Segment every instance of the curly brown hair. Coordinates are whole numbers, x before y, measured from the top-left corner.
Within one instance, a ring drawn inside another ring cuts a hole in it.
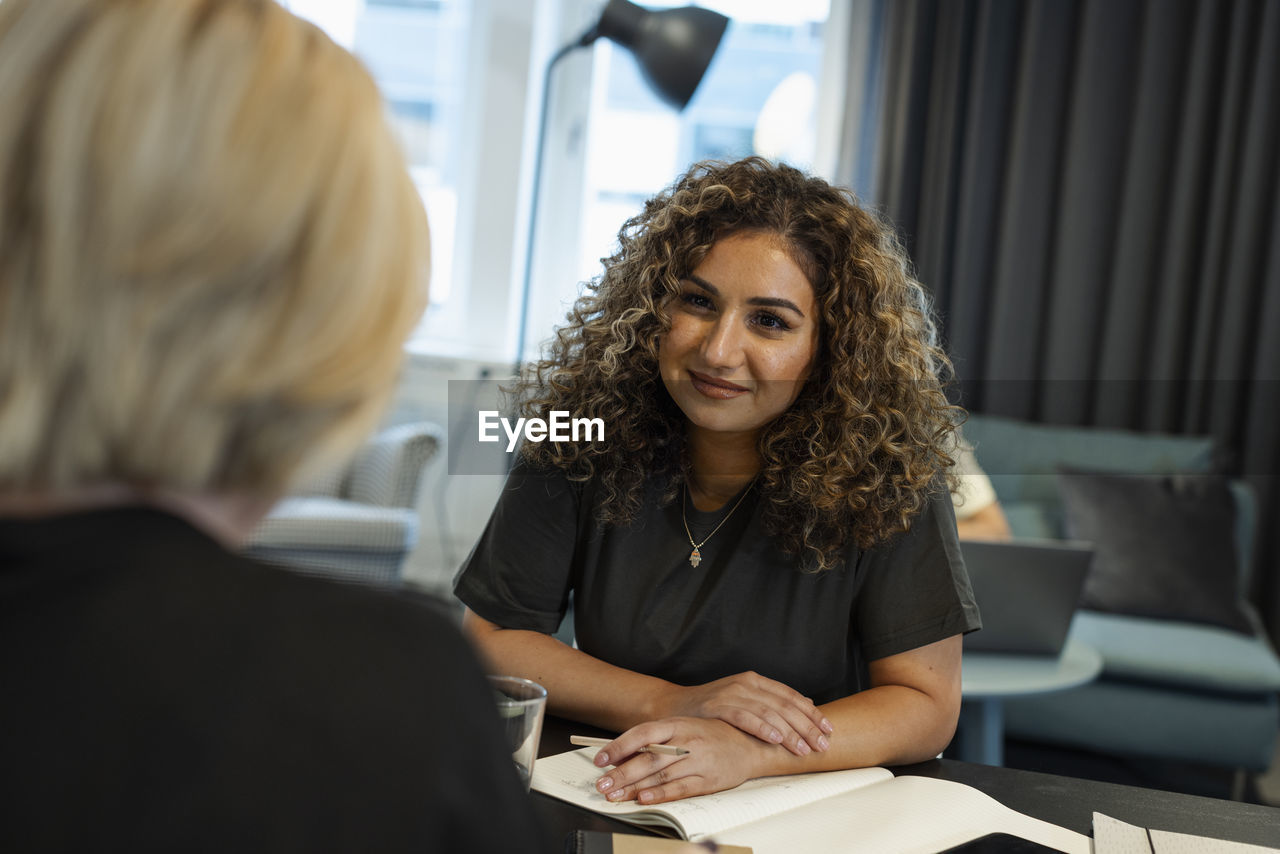
[[[788,166],[750,157],[736,163],[698,163],[622,226],[617,253],[603,260],[605,274],[587,285],[539,360],[528,368],[513,390],[524,414],[545,417],[552,409],[604,420],[610,430],[603,441],[579,443],[524,443],[522,454],[531,465],[561,470],[575,482],[597,478],[602,490],[601,520],[620,525],[637,517],[646,480],[658,477],[665,501],[675,500],[689,475],[684,416],[669,396],[658,372],[658,343],[670,324],[662,307],[718,240],[743,231],[776,234],[814,288],[821,339],[813,371],[792,406],[762,430],[758,442],[766,527],[788,553],[804,555],[806,566],[822,571],[840,565],[850,539],[863,549],[906,530],[929,498],[944,482],[961,410],[949,404],[944,389],[951,365],[938,345],[928,297],[914,276],[892,228],[857,203],[852,193]]]

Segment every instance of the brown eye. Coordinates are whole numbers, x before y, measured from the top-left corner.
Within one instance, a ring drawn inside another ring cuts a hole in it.
[[[791,325],[778,315],[771,312],[760,312],[754,317],[753,322],[757,325],[763,328],[774,331],[783,331],[791,329]]]

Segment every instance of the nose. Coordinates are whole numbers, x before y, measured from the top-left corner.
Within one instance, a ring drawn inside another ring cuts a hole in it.
[[[703,341],[702,354],[704,360],[709,368],[724,370],[735,368],[741,365],[744,352],[743,331],[730,313],[725,313],[716,318],[707,330]]]

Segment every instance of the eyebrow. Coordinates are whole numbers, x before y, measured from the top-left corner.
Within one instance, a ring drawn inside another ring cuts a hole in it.
[[[804,314],[796,304],[786,299],[771,297],[752,297],[746,301],[751,305],[773,307],[788,309],[804,319]],[[714,296],[720,296],[720,291],[713,284],[694,274],[689,274],[685,277]]]

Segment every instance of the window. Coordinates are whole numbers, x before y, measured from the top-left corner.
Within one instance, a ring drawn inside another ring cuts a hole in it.
[[[687,108],[679,114],[658,99],[644,81],[631,54],[603,39],[595,43],[582,158],[581,194],[575,199],[562,198],[545,206],[541,217],[571,218],[577,223],[576,233],[552,232],[556,256],[573,258],[573,265],[545,257],[549,248],[543,239],[548,230],[539,222],[538,240],[540,256],[530,297],[527,353],[550,334],[579,293],[581,283],[601,274],[600,259],[612,252],[620,225],[640,210],[644,200],[663,188],[694,162],[706,159],[736,159],[756,153],[814,170],[818,132],[816,101],[823,64],[823,37],[830,10],[830,0],[707,0],[698,4],[718,11],[732,19],[714,59]],[[686,5],[688,0],[646,0],[650,8]]]
[[[448,307],[454,294],[453,270],[464,113],[466,55],[472,18],[467,0],[288,0],[287,7],[317,24],[336,41],[356,53],[372,73],[389,107],[391,121],[398,133],[415,182],[421,192],[431,225],[432,261],[431,312]]]
[[[447,305],[453,290],[452,272],[463,122],[462,82],[466,66],[465,53],[470,17],[463,0],[367,0],[355,29],[353,50],[367,63],[386,98],[418,188],[422,192],[432,230],[432,277],[431,302],[435,306]]]
[[[314,21],[365,61],[384,94],[426,205],[432,229],[432,300],[411,350],[498,362],[514,360],[521,310],[527,308],[528,352],[551,333],[584,282],[599,273],[599,258],[610,253],[621,223],[693,161],[710,157],[739,157],[756,151],[824,171],[814,152],[823,142],[814,95],[833,74],[821,64],[830,7],[840,8],[850,0],[706,0],[702,3],[732,18],[718,54],[687,110],[678,114],[651,95],[628,52],[604,40],[558,65],[554,73],[532,280],[528,301],[523,291],[525,237],[543,68],[550,55],[597,20],[605,0],[284,0],[293,11]],[[648,7],[684,5],[689,0],[643,0]]]
[[[822,26],[828,14],[828,1],[778,3],[725,0],[704,4],[732,18],[712,64],[689,105],[678,115],[651,93],[630,54],[606,41],[597,43],[599,80],[593,90],[579,275],[584,280],[599,273],[599,258],[609,250],[623,221],[640,210],[644,200],[667,185],[690,164],[704,159],[737,159],[757,153],[812,169],[816,137],[814,101],[821,64]]]

